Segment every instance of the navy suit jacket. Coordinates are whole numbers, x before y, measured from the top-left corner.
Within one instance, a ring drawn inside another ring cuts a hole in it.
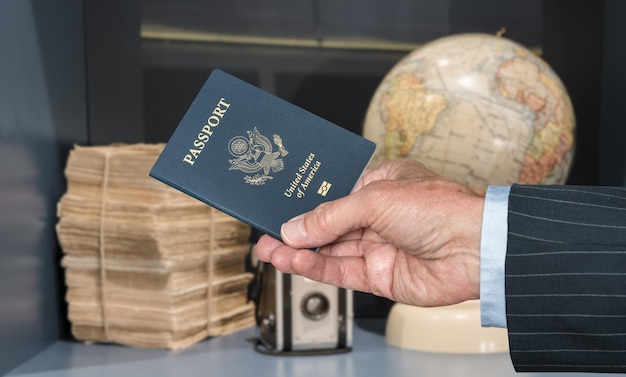
[[[539,186],[527,186],[513,185],[509,200],[508,227],[508,240],[505,275],[506,309],[511,357],[516,371],[557,371],[626,372],[626,189],[613,187]]]

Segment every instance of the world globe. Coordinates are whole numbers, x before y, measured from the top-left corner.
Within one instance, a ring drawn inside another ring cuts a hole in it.
[[[437,39],[413,51],[395,65],[384,78],[373,95],[364,120],[363,131],[365,137],[375,142],[377,146],[371,167],[386,161],[405,158],[418,160],[437,173],[484,190],[488,185],[535,184],[562,184],[566,180],[574,154],[575,117],[570,99],[562,82],[549,65],[526,47],[500,36],[481,34],[462,34]],[[481,327],[479,299],[443,307],[423,308],[395,303],[387,317],[386,336],[388,343],[402,348],[445,353],[480,353],[505,352],[509,349],[506,329]]]
[[[363,130],[365,137],[375,142],[377,147],[371,166],[399,158],[417,159],[437,173],[483,189],[488,185],[533,184],[561,184],[566,180],[574,154],[575,117],[570,99],[564,86],[555,72],[537,55],[522,45],[500,36],[481,34],[461,34],[437,39],[413,51],[395,65],[383,79],[372,98],[366,114]]]

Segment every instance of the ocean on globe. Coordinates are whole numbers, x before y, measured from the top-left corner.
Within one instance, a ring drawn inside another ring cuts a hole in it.
[[[391,69],[374,93],[364,121],[364,136],[376,143],[377,147],[371,166],[375,166],[385,161],[403,158],[416,159],[437,173],[483,189],[488,185],[533,184],[562,184],[566,180],[575,150],[575,117],[570,99],[562,82],[548,64],[527,48],[504,37],[481,34],[462,34],[437,39],[411,52]]]

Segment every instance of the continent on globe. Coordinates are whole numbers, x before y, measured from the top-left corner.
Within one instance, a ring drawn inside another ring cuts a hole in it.
[[[538,56],[521,45],[502,37],[482,34],[461,34],[435,40],[410,53],[390,70],[375,92],[367,112],[364,125],[364,136],[378,144],[372,165],[399,158],[417,159],[438,173],[478,187],[485,187],[490,184],[507,185],[517,182],[527,184],[556,184],[565,182],[573,158],[575,123],[572,105],[566,90],[555,72]]]
[[[566,122],[568,114],[562,112],[568,109],[563,106],[561,95],[564,91],[562,85],[526,58],[528,51],[516,50],[517,56],[501,64],[497,78],[502,94],[506,97],[527,105],[536,115],[533,125],[535,131],[532,142],[528,149],[518,180],[519,183],[540,183],[543,177],[547,176],[552,168],[561,164],[561,156],[573,148],[574,141],[571,126],[573,122]],[[520,78],[533,78],[526,82],[519,82]]]
[[[381,99],[387,119],[387,131],[385,143],[385,157],[389,160],[394,159],[408,155],[414,144],[416,138],[432,130],[439,115],[445,108],[447,104],[445,97],[439,94],[431,92],[425,87],[424,81],[414,75],[400,73],[391,84],[393,87],[386,92]]]

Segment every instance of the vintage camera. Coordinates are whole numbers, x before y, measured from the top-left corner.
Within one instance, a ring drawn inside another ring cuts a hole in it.
[[[256,310],[256,317],[260,338],[258,350],[267,353],[290,354],[314,354],[347,352],[351,349],[353,320],[353,296],[352,291],[321,283],[299,276],[283,274],[269,264],[261,263],[258,267],[260,271],[257,283],[260,287]]]

